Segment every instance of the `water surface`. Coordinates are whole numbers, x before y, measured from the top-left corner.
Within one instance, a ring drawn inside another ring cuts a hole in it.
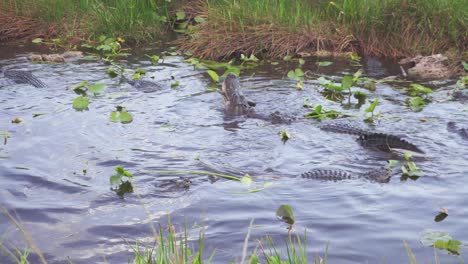
[[[161,84],[161,89],[149,92],[136,89],[119,78],[111,78],[104,72],[109,66],[92,58],[64,64],[31,64],[26,58],[26,53],[7,56],[5,51],[0,62],[2,67],[30,70],[50,87],[41,89],[21,84],[0,86],[0,128],[9,132],[8,143],[0,146],[0,203],[17,216],[50,263],[65,263],[68,257],[75,263],[127,263],[136,240],[150,240],[152,233],[149,223],[165,225],[169,212],[173,223],[182,226],[185,220],[204,227],[206,235],[206,252],[216,251],[214,263],[226,263],[231,260],[239,260],[250,220],[255,219],[251,242],[270,234],[281,248],[287,236],[286,225],[275,218],[275,211],[282,204],[292,205],[296,218],[295,229],[301,233],[308,229],[308,254],[310,258],[322,253],[329,242],[329,263],[408,263],[402,240],[408,243],[422,263],[433,261],[433,250],[422,246],[418,240],[425,229],[445,230],[461,241],[467,241],[466,221],[468,212],[464,203],[468,193],[468,141],[446,130],[446,124],[452,120],[460,126],[468,126],[468,105],[450,99],[449,92],[455,85],[451,80],[425,84],[435,88],[434,101],[418,113],[406,108],[404,91],[398,85],[378,84],[376,92],[368,92],[371,100],[378,97],[381,103],[376,110],[383,113],[373,127],[361,122],[368,103],[360,108],[327,100],[320,94],[321,87],[316,80],[306,80],[303,91],[296,91],[295,82],[285,79],[286,72],[298,65],[294,62],[274,66],[269,64],[241,73],[241,83],[247,96],[257,102],[256,112],[267,114],[278,111],[286,116],[298,117],[289,124],[273,124],[267,121],[245,117],[229,118],[224,115],[221,94],[206,91],[206,86],[213,85],[205,71],[195,70],[178,56],[166,57],[163,65],[152,65],[142,56],[118,62],[127,70],[128,77],[137,68],[147,70],[147,79]],[[336,134],[318,129],[318,121],[301,118],[308,110],[302,107],[305,97],[311,103],[357,116],[349,121],[372,130],[401,135],[426,151],[426,155],[415,160],[425,175],[416,180],[401,180],[397,173],[388,184],[359,180],[333,182],[310,180],[297,177],[303,172],[317,168],[341,169],[356,173],[385,166],[387,160],[399,157],[367,149],[359,145],[353,136]],[[154,172],[157,170],[199,170],[223,173],[280,176],[257,178],[257,182],[273,182],[274,186],[258,193],[236,194],[248,190],[237,182],[220,180],[213,183],[204,175],[181,175],[192,180],[190,188],[179,188],[171,181],[181,176]],[[100,97],[91,97],[89,111],[77,112],[72,107],[72,101],[77,95],[69,88],[83,81],[106,84],[107,88]],[[135,193],[120,198],[110,189],[109,180],[116,166],[121,166],[134,174]],[[308,61],[303,68],[335,80],[359,69],[340,62],[329,68],[317,69],[313,61]],[[6,217],[0,217],[0,232],[11,246],[23,248],[20,234]],[[367,75],[378,78],[397,73],[393,67],[371,59],[365,68]],[[135,119],[131,124],[111,123],[108,116],[118,105],[125,106]],[[434,219],[440,207],[448,208],[449,217],[437,224]],[[285,145],[280,140],[278,131],[287,131],[292,137]],[[443,252],[438,252],[444,263],[457,260]],[[25,120],[19,124],[10,123],[16,116]],[[171,89],[172,76],[181,84]],[[195,239],[198,231],[195,227],[191,238]]]

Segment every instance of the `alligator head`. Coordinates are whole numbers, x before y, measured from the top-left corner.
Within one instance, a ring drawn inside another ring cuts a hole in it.
[[[43,83],[43,82],[30,72],[29,71],[25,71],[13,70],[5,69],[0,71],[0,73],[3,73],[4,77],[13,81],[16,83],[24,83],[29,84],[38,88],[45,88],[48,86],[47,85]]]
[[[254,102],[248,100],[243,94],[241,90],[240,83],[238,77],[233,73],[229,73],[226,77],[223,83],[221,92],[223,96],[226,111],[231,114],[238,115],[242,115],[251,112],[253,107],[256,106]]]

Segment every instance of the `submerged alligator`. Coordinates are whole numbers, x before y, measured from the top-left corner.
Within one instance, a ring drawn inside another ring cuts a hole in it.
[[[388,134],[369,131],[346,124],[336,124],[333,123],[329,124],[325,124],[320,127],[323,130],[335,132],[340,133],[349,134],[358,136],[358,140],[360,144],[366,147],[373,148],[377,149],[382,151],[389,152],[393,149],[402,149],[424,154],[424,152],[420,148],[413,144],[397,136]]]
[[[5,69],[0,69],[0,74],[3,73],[4,77],[14,82],[15,83],[22,84],[22,83],[31,85],[38,88],[45,88],[48,86],[30,72],[28,71],[13,70]]]
[[[317,169],[306,172],[301,174],[302,178],[322,180],[329,181],[337,181],[351,179],[366,179],[370,181],[373,181],[381,183],[385,183],[389,182],[390,178],[392,175],[392,170],[385,167],[361,173],[350,173],[346,171],[339,170]]]
[[[129,79],[122,75],[122,77],[123,81],[124,81],[131,85],[138,90],[144,93],[149,93],[153,92],[158,91],[163,88],[161,86],[161,85],[155,82],[150,81],[146,80],[138,79]]]
[[[222,94],[225,107],[225,111],[227,116],[238,116],[243,115],[252,118],[260,119],[266,121],[272,122],[273,124],[282,123],[290,123],[290,118],[285,118],[277,111],[268,115],[265,115],[255,112],[254,108],[257,104],[255,102],[248,99],[243,93],[240,86],[240,82],[238,77],[233,73],[229,73],[222,84],[221,93]]]
[[[447,126],[447,130],[450,132],[456,133],[460,135],[463,139],[468,140],[468,127],[463,128],[459,128],[456,124],[455,122],[448,122]]]

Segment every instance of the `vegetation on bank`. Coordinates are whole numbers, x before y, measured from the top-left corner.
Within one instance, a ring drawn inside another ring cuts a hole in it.
[[[188,40],[181,42],[183,48],[193,51],[196,56],[214,58],[234,55],[238,53],[253,54],[263,54],[269,57],[279,57],[300,52],[313,52],[322,50],[339,52],[348,51],[357,51],[364,54],[395,57],[407,56],[419,53],[426,54],[443,52],[451,49],[458,52],[467,51],[468,27],[467,23],[468,7],[464,0],[378,0],[340,0],[336,1],[320,0],[313,1],[305,0],[290,1],[286,0],[266,0],[260,1],[240,0],[236,1],[220,0],[192,1],[187,11],[195,11],[206,18],[207,22],[199,26]]]
[[[71,0],[0,0],[0,42],[24,38],[31,39],[39,37],[48,38],[59,37],[71,43],[79,42],[83,39],[96,38],[103,34],[124,37],[135,41],[152,40],[157,36],[164,34],[168,20],[170,10],[174,4],[175,0]]]
[[[183,49],[192,51],[198,57],[219,59],[242,54],[254,54],[266,57],[280,57],[301,52],[333,51],[335,52],[354,51],[370,55],[398,57],[420,54],[439,53],[449,51],[460,54],[466,51],[468,40],[468,27],[467,23],[468,7],[465,0],[340,0],[336,1],[322,0],[298,0],[294,1],[284,0],[194,0],[190,1],[162,0],[66,0],[62,1],[48,0],[0,0],[0,42],[14,39],[43,37],[50,38],[59,35],[67,42],[75,43],[85,39],[94,39],[103,34],[108,36],[121,37],[138,42],[156,40],[167,33],[164,29],[172,27],[175,31],[187,33],[190,37],[180,39],[179,44]]]

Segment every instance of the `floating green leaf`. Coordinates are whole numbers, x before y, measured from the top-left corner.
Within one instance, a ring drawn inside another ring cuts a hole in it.
[[[392,168],[396,166],[399,162],[398,160],[388,160],[388,162],[386,166],[388,168]]]
[[[180,85],[179,81],[178,81],[171,83],[171,87],[178,87]]]
[[[433,92],[431,89],[426,87],[419,84],[412,84],[409,86],[411,87],[406,89],[408,95],[413,96],[420,96],[429,94]]]
[[[32,40],[32,43],[37,43],[35,44],[39,43],[42,43],[43,41],[43,39],[41,38],[36,38]]]
[[[441,231],[437,231],[429,229],[424,231],[420,239],[420,242],[425,246],[433,246],[434,243],[438,240],[448,241],[452,239],[453,239],[449,233]]]
[[[92,85],[88,87],[88,91],[92,92],[95,96],[99,94],[105,87],[105,85],[103,84],[96,84]]]
[[[146,57],[150,58],[151,61],[153,65],[154,65],[158,64],[160,57],[161,56],[155,55],[150,55],[152,56],[145,54]]]
[[[133,118],[131,114],[125,111],[124,112],[125,108],[121,106],[116,106],[116,111],[111,112],[110,117],[110,121],[113,122],[120,122],[124,124],[131,123],[133,120]]]
[[[108,68],[106,71],[107,74],[112,78],[114,78],[118,76],[118,73],[112,68]]]
[[[120,122],[124,124],[125,124],[129,123],[133,121],[133,118],[131,114],[127,112],[123,111],[121,112],[120,113]]]
[[[365,109],[365,112],[369,113],[373,113],[375,109],[379,102],[378,98],[377,100],[376,98],[369,106],[369,107]]]
[[[348,90],[352,91],[350,89],[354,82],[353,76],[352,76],[347,75],[342,78],[341,86],[342,90]]]
[[[424,99],[418,96],[410,98],[407,98],[405,101],[408,106],[414,111],[421,111],[424,107],[426,105],[432,101],[425,99]]]
[[[468,71],[468,63],[467,63],[464,61],[462,61],[462,65],[463,65],[465,71]]]
[[[281,140],[283,143],[284,145],[291,137],[288,132],[284,131],[280,131],[279,133]]]
[[[81,95],[80,96],[74,99],[73,102],[73,108],[78,111],[88,110],[89,100],[89,98]]]
[[[283,57],[283,59],[284,61],[288,61],[292,59],[293,56],[289,55],[287,55]]]
[[[298,80],[296,79],[300,79],[304,76],[304,72],[300,68],[296,68],[293,72],[293,70],[289,71],[287,75],[289,77],[287,78]]]
[[[459,246],[463,243],[457,240],[451,240],[453,239],[447,241],[441,240],[439,240],[435,241],[433,246],[438,249],[446,250],[453,254],[459,254]]]
[[[231,72],[236,74],[236,76],[239,76],[240,74],[240,69],[237,67],[231,67],[227,68],[225,72],[224,72],[222,76],[224,77],[228,75],[230,72],[231,74]]]
[[[317,63],[316,61],[316,65],[320,67],[325,67],[329,66],[333,64],[333,62],[329,61],[318,61]]]
[[[218,82],[219,82],[219,78],[220,79],[218,74],[214,71],[212,70],[208,70],[207,72],[210,77],[211,77],[213,81]]]
[[[248,57],[243,54],[241,54],[241,60],[245,62],[256,62],[260,60],[257,57],[252,54]]]
[[[292,208],[288,205],[282,205],[277,209],[276,216],[279,218],[283,221],[291,225],[294,224],[295,221],[293,212]]]

